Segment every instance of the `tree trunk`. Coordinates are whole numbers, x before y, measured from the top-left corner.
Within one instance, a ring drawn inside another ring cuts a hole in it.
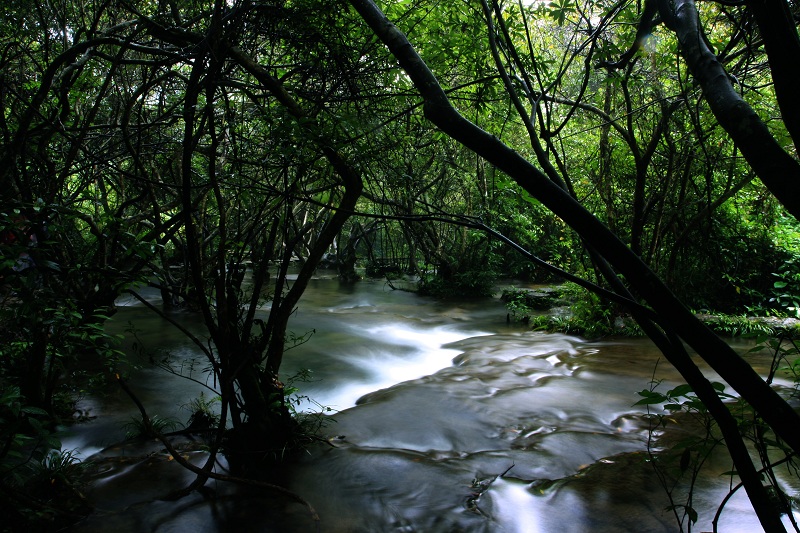
[[[800,104],[797,97],[797,91],[800,86],[800,72],[797,62],[800,57],[800,39],[797,32],[796,23],[788,2],[784,0],[749,0],[747,4],[755,16],[766,50],[776,93],[784,124],[792,137],[795,147],[800,146]]]
[[[712,112],[719,123],[728,133],[745,158],[762,181],[793,216],[800,221],[800,164],[778,144],[763,121],[736,91],[730,78],[713,52],[708,48],[700,27],[698,14],[693,0],[677,0],[673,2],[659,2],[661,16],[668,28],[676,33],[682,54],[693,76],[701,86]],[[772,71],[777,81],[782,79],[783,75],[780,71],[788,68],[796,74],[796,55],[792,55],[790,67],[781,64],[778,71]],[[797,86],[792,84],[790,94],[784,98],[792,101],[792,110],[797,106],[795,93]],[[784,119],[791,131],[799,126],[788,122],[793,118],[791,114]],[[786,89],[781,85],[780,93],[776,82],[776,90],[779,100]],[[779,54],[770,54],[770,63],[778,62]],[[780,0],[761,0],[767,4],[777,2],[784,3]],[[782,111],[787,107],[781,104]]]
[[[646,265],[605,226],[572,197],[526,160],[495,137],[471,123],[454,109],[435,77],[407,39],[370,0],[351,0],[351,3],[395,57],[423,97],[425,116],[452,138],[482,156],[510,176],[529,193],[567,223],[621,273],[634,292],[656,312],[659,329],[686,342],[748,402],[795,452],[800,452],[800,417],[737,353],[696,318]],[[768,530],[781,530],[780,520],[768,509],[759,508],[759,517]],[[685,351],[672,353],[673,363],[682,373],[695,365]],[[744,479],[749,494],[764,491],[757,480]],[[753,466],[749,459],[736,455],[734,461],[746,460],[750,464],[742,464],[741,469],[751,470]],[[707,398],[702,389],[697,391],[700,399],[711,404],[717,398]],[[786,199],[790,204],[800,202],[800,194]],[[764,139],[762,134],[761,140],[773,147],[777,146],[772,138]],[[788,189],[797,188],[800,181],[793,181]],[[743,107],[734,105],[732,112]]]

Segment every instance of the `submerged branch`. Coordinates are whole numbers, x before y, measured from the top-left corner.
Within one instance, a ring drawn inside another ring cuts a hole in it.
[[[316,511],[310,503],[297,494],[283,487],[266,482],[217,473],[194,465],[183,457],[167,438],[154,429],[150,418],[141,402],[118,373],[115,378],[123,390],[132,400],[140,412],[145,430],[150,435],[158,439],[165,447],[175,461],[183,467],[199,476],[268,490],[288,497],[294,501],[305,506],[309,512],[318,529],[320,520]],[[213,454],[209,461],[214,460]]]

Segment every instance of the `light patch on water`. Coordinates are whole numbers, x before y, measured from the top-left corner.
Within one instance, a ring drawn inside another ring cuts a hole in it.
[[[427,330],[403,326],[386,325],[365,330],[367,336],[374,339],[378,342],[415,348],[413,352],[400,355],[373,350],[365,357],[359,361],[361,368],[368,370],[373,377],[374,390],[381,389],[391,385],[427,376],[452,365],[453,360],[461,351],[442,346],[464,339],[488,334],[483,332],[463,332],[450,330],[445,327],[438,327]]]
[[[534,496],[529,492],[528,485],[519,481],[497,478],[492,484],[488,494],[491,498],[492,518],[501,525],[502,531],[512,533],[538,533],[547,531],[538,513],[541,497]]]
[[[551,356],[546,358],[547,361],[555,367],[560,365],[562,362],[558,355],[553,355]]]
[[[339,410],[355,406],[358,399],[367,394],[400,383],[431,375],[444,368],[451,366],[454,358],[462,351],[442,346],[464,339],[489,334],[481,331],[456,331],[443,326],[426,329],[416,328],[406,325],[382,325],[377,327],[365,328],[352,325],[352,332],[373,341],[370,345],[357,349],[345,354],[333,354],[338,358],[366,373],[368,377],[355,381],[349,380],[332,389],[314,391],[310,394],[319,404]],[[306,403],[300,406],[300,410],[315,410],[313,405]],[[406,347],[411,350],[395,350],[392,346]]]
[[[444,345],[470,338],[488,335],[491,333],[477,331],[468,332],[454,330],[446,326],[441,326],[428,329],[415,328],[407,325],[385,324],[378,326],[356,330],[362,335],[386,343],[424,348],[438,348]]]
[[[313,403],[309,401],[301,401],[297,409],[300,411],[310,412],[319,411],[320,405],[335,411],[340,411],[355,406],[358,399],[365,395],[375,391],[375,386],[373,380],[360,383],[347,383],[337,388],[326,390],[319,390],[311,391],[310,394],[314,401]]]
[[[85,460],[90,457],[103,450],[103,448],[98,446],[87,445],[84,438],[73,436],[69,436],[61,439],[61,450],[65,452],[71,452],[72,456],[81,461]]]
[[[371,301],[365,297],[357,301],[328,308],[326,312],[333,313],[337,313],[355,311],[368,311],[377,312],[378,310],[377,306]]]
[[[158,306],[162,304],[162,297],[159,290],[145,285],[138,284],[131,287],[138,295],[150,303]],[[117,307],[125,307],[144,306],[136,297],[126,293],[119,296],[114,302]]]

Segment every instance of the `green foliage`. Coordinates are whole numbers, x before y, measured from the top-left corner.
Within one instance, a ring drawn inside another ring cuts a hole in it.
[[[374,278],[380,278],[384,277],[391,280],[393,279],[397,279],[402,276],[402,269],[397,265],[390,261],[382,260],[371,260],[366,262],[365,267],[365,273],[367,277]]]
[[[514,288],[503,289],[501,296],[501,300],[505,302],[506,307],[511,317],[515,320],[525,322],[529,321],[534,310],[527,298],[527,291]]]
[[[776,335],[774,332],[750,335],[754,339],[755,345],[748,353],[769,352],[772,356],[772,363],[767,382],[771,382],[775,375],[780,372],[794,383],[795,396],[800,388],[800,348],[797,341],[798,337],[798,330],[793,331],[783,331]]]
[[[267,399],[268,414],[247,424],[235,426],[227,431],[222,450],[227,454],[229,461],[242,462],[256,468],[262,468],[305,450],[309,444],[321,440],[320,430],[335,420],[327,415],[334,409],[319,404],[307,395],[301,393],[297,384],[311,380],[311,371],[304,369],[289,377],[284,385],[276,381]],[[253,424],[260,424],[268,420],[272,428],[279,428],[280,434],[270,435],[269,440],[253,441],[249,432]],[[314,405],[317,409],[307,409]],[[247,474],[254,475],[255,471]]]
[[[80,492],[80,482],[83,465],[71,451],[61,450],[61,442],[50,426],[48,413],[42,409],[26,405],[18,387],[6,386],[0,396],[0,487],[4,495],[0,508],[3,513],[3,531],[17,531],[23,528],[37,530],[53,530],[67,525],[89,510]]]
[[[769,296],[773,291],[774,274],[786,260],[791,258],[793,253],[785,247],[777,245],[771,231],[765,229],[774,227],[771,219],[772,208],[767,209],[768,215],[759,210],[751,214],[745,214],[752,207],[753,198],[743,194],[741,198],[728,202],[715,211],[707,226],[686,234],[692,245],[674,250],[672,271],[663,273],[671,280],[673,289],[690,307],[707,309],[717,313],[738,314],[746,312],[759,315],[768,313],[776,306],[768,302]]]
[[[27,477],[25,470],[31,462],[43,460],[51,449],[60,449],[61,442],[49,428],[48,421],[48,413],[42,409],[27,405],[18,387],[6,385],[0,397],[0,443],[0,478],[12,484],[22,485]]]
[[[120,337],[108,334],[102,326],[107,317],[98,313],[90,317],[85,317],[76,310],[72,301],[63,300],[42,290],[32,300],[24,299],[0,308],[0,329],[9,332],[9,342],[0,348],[0,373],[10,379],[28,383],[29,387],[24,392],[30,401],[42,406],[53,414],[57,414],[55,401],[59,395],[67,394],[85,384],[96,385],[110,374],[123,353],[118,349]],[[58,304],[52,308],[47,304]]]
[[[647,416],[651,423],[648,444],[651,463],[670,501],[667,509],[673,513],[682,530],[687,519],[692,525],[699,519],[692,503],[698,475],[716,448],[725,444],[715,421],[704,404],[688,384],[681,384],[665,392],[658,391],[661,380],[653,380],[648,388],[637,393],[642,398],[634,404],[647,407]],[[786,477],[796,480],[800,471],[794,451],[779,439],[753,408],[739,397],[725,392],[725,384],[712,381],[712,386],[736,419],[738,430],[762,465],[759,472],[778,513],[790,512],[796,501],[785,489]],[[800,384],[800,349],[792,336],[785,335],[776,337],[769,333],[756,336],[756,345],[750,352],[768,352],[772,354],[772,365],[766,380],[770,384],[779,371],[793,382],[795,395]],[[721,500],[716,517],[722,513],[729,498],[742,487],[734,471],[724,473],[730,480],[729,494]],[[676,441],[672,435],[682,435]]]
[[[744,315],[735,315],[716,314],[703,316],[703,322],[716,332],[723,335],[734,337],[743,337],[761,334],[769,334],[773,333],[773,328],[769,323]]]
[[[467,297],[487,297],[494,294],[495,288],[496,273],[488,270],[469,270],[464,272],[460,272],[447,277],[443,276],[437,272],[426,273],[418,280],[418,293],[445,299]]]
[[[554,0],[548,3],[548,13],[556,22],[558,26],[562,26],[569,15],[576,11],[574,0]]]
[[[648,388],[637,393],[643,398],[633,405],[647,406],[648,417],[651,422],[649,446],[650,452],[650,461],[671,503],[665,509],[673,513],[682,531],[687,520],[693,525],[698,519],[698,513],[692,505],[692,495],[700,470],[716,447],[725,442],[713,431],[713,420],[703,402],[699,400],[689,385],[682,384],[663,393],[656,390],[661,382],[655,379]],[[666,452],[656,453],[651,450],[653,434],[666,429],[668,425],[675,424],[676,419],[689,429],[685,437],[681,438]],[[724,392],[725,386],[716,382],[711,384],[722,399],[734,399],[731,395]],[[660,405],[665,413],[652,411],[651,408]],[[681,491],[686,493],[685,501],[679,502]]]
[[[181,407],[191,414],[186,425],[186,430],[205,429],[215,428],[220,422],[220,415],[214,406],[221,402],[221,396],[215,396],[207,398],[201,390],[201,395]]]
[[[578,260],[582,245],[574,239],[574,234],[557,218],[527,193],[504,178],[497,180],[493,203],[490,209],[490,217],[492,225],[497,231],[548,263],[568,270],[580,267]],[[528,280],[542,283],[555,281],[551,273],[538,267],[532,262],[515,251],[499,243],[492,246],[496,269],[503,275],[517,279]]]
[[[121,337],[108,334],[103,329],[117,292],[111,288],[121,284],[119,279],[113,278],[97,282],[85,272],[90,265],[73,264],[66,268],[53,234],[63,213],[54,206],[38,201],[32,204],[23,204],[12,212],[0,213],[0,250],[5,268],[0,272],[3,296],[0,302],[0,333],[6,342],[0,345],[0,379],[7,379],[17,384],[29,403],[44,409],[56,417],[58,404],[64,404],[64,398],[89,382],[96,382],[111,371],[121,355],[118,346]]]
[[[334,412],[331,407],[322,405],[307,395],[302,393],[300,383],[306,383],[313,380],[312,371],[307,369],[302,369],[287,379],[284,392],[290,412],[300,426],[299,441],[313,441],[319,438],[321,430],[335,420],[328,414]],[[315,409],[307,409],[310,404]],[[301,406],[306,408],[301,410]]]
[[[131,417],[131,420],[122,427],[126,432],[126,439],[131,440],[152,438],[159,435],[174,431],[183,426],[178,420],[171,418],[165,418],[158,415],[149,416],[151,431],[147,426],[142,418]]]
[[[571,300],[564,297],[564,293],[571,291],[563,286],[553,286],[536,289],[529,289],[507,288],[502,291],[501,300],[505,302],[510,318],[525,323],[530,323],[532,318],[542,324],[542,317],[544,312],[558,313],[557,307],[571,304]]]
[[[705,416],[707,413],[707,409],[704,403],[698,399],[691,386],[684,384],[679,385],[663,394],[655,390],[661,382],[654,382],[649,389],[645,389],[637,393],[643,398],[633,405],[662,405],[664,409],[670,413],[681,411]],[[721,399],[732,399],[734,397],[724,392],[725,385],[715,381],[712,386],[717,392]],[[663,425],[663,417],[659,417],[659,425]]]
[[[71,450],[51,450],[41,461],[32,464],[32,482],[42,491],[51,491],[56,490],[60,487],[80,487],[82,475],[88,465],[80,460]]]
[[[288,284],[288,260],[318,256],[332,244],[318,242],[339,214],[362,210],[371,217],[390,217],[380,236],[352,233],[366,257],[405,257],[431,267],[421,268],[420,291],[440,297],[488,296],[499,274],[544,281],[549,277],[503,246],[445,220],[454,217],[481,219],[542,259],[580,275],[592,274],[580,240],[555,216],[495,168],[430,127],[407,78],[344,1],[298,0],[231,9],[215,20],[208,2],[141,3],[136,14],[126,2],[36,4],[12,1],[0,18],[2,106],[3,162],[3,198],[17,206],[0,212],[0,272],[5,296],[0,304],[0,380],[18,387],[20,405],[36,405],[21,424],[40,437],[45,435],[43,412],[55,415],[57,399],[114,368],[119,352],[102,327],[121,289],[152,272],[166,301],[201,309],[214,342],[208,347],[206,370],[234,368],[233,375],[214,375],[217,383],[235,383],[240,375],[264,388],[285,350],[309,339],[283,333],[297,300],[279,303],[308,279]],[[598,217],[694,307],[740,313],[747,309],[800,317],[800,260],[796,260],[798,227],[754,178],[678,60],[676,39],[661,26],[624,69],[596,69],[594,64],[617,61],[634,39],[642,3],[556,1],[502,4],[490,36],[499,40],[500,65],[493,64],[485,18],[474,2],[388,2],[389,17],[414,31],[413,40],[461,112],[542,168],[552,168],[573,196]],[[779,116],[762,48],[754,47],[737,10],[709,2],[701,5],[706,35],[744,94],[762,116]],[[575,289],[569,314],[532,317],[533,326],[592,336],[637,331],[615,306]],[[243,405],[240,420],[290,411],[298,417],[295,391],[290,387],[269,394],[267,405]],[[246,290],[244,265],[253,273],[279,263],[282,270],[254,295]],[[365,181],[357,209],[336,207],[346,188],[344,175]],[[191,404],[192,423],[215,423],[211,401],[201,397]],[[727,316],[714,327],[729,333],[753,330],[749,321]],[[74,47],[99,34],[108,42],[57,64]],[[509,303],[509,313],[520,319],[531,316],[531,303],[515,296]],[[12,451],[30,443],[24,431],[9,436]],[[228,354],[247,355],[258,368],[252,374]],[[791,144],[782,123],[769,123],[782,145]],[[504,87],[497,69],[509,68],[512,86]],[[260,79],[242,57],[270,73]],[[272,300],[269,319],[260,319],[264,300]],[[243,396],[258,404],[265,396],[257,390]],[[689,399],[672,391],[683,410]],[[509,96],[523,102],[518,115]],[[163,430],[172,422],[155,419]]]
[[[532,328],[541,330],[554,331],[584,336],[590,338],[597,338],[612,335],[640,336],[644,334],[633,320],[622,314],[620,309],[615,305],[604,300],[595,294],[573,283],[566,283],[561,286],[561,298],[569,304],[568,311],[557,310],[557,312],[532,316],[529,322]]]
[[[773,284],[772,297],[768,300],[786,315],[795,318],[800,318],[800,255],[786,260],[781,266],[777,272],[773,273],[774,277],[779,278]]]

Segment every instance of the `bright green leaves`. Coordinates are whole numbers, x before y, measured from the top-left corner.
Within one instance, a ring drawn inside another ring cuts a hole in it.
[[[639,392],[638,394],[644,398],[636,402],[634,405],[644,405],[661,404],[666,402],[667,398],[664,394],[649,390],[646,389]]]
[[[574,0],[552,0],[548,5],[548,12],[550,17],[556,21],[559,26],[563,26],[566,18],[572,13],[576,11],[575,3]]]
[[[657,385],[661,382],[654,382],[654,386],[650,389],[641,390],[637,394],[643,398],[633,405],[662,405],[665,410],[669,412],[689,411],[700,412],[706,412],[706,407],[695,394],[691,386],[687,384],[681,384],[663,393],[656,390]],[[718,382],[712,382],[712,386],[716,391],[719,397],[725,399],[732,399],[734,397],[724,392],[725,385]]]
[[[779,271],[773,274],[777,279],[773,284],[773,291],[770,301],[772,303],[789,316],[796,318],[800,318],[800,257],[796,256],[784,262]]]

